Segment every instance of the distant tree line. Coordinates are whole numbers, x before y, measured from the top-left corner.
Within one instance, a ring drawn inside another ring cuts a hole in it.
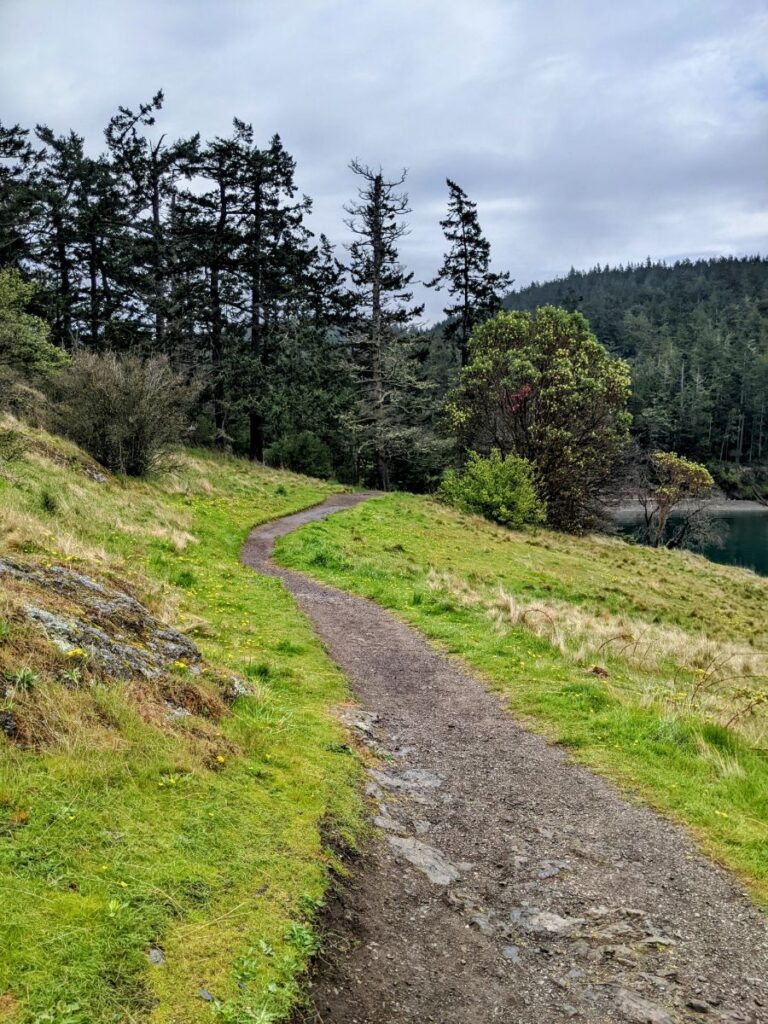
[[[597,267],[585,272],[571,271],[566,277],[520,290],[504,300],[508,308],[531,310],[545,303],[583,312],[599,340],[614,354],[629,360],[634,388],[630,402],[635,439],[647,450],[671,450],[706,463],[763,464],[768,463],[768,259],[753,257],[676,262],[672,265],[651,262],[627,267]]]
[[[437,480],[445,464],[448,441],[436,431],[440,399],[454,378],[473,325],[499,309],[508,277],[490,272],[490,248],[479,228],[475,206],[455,183],[449,182],[450,208],[444,225],[450,249],[432,286],[448,288],[450,322],[445,336],[423,331],[418,324],[423,308],[413,302],[411,273],[401,265],[398,246],[409,211],[404,172],[390,177],[355,160],[350,164],[359,193],[345,209],[353,240],[342,254],[310,229],[311,200],[297,190],[294,160],[277,134],[262,147],[249,124],[236,119],[228,137],[169,139],[155,128],[164,100],[161,92],[136,109],[121,107],[106,127],[104,152],[91,156],[81,135],[57,134],[48,127],[0,126],[0,266],[16,267],[37,284],[31,311],[50,323],[50,340],[64,352],[91,351],[167,357],[172,366],[191,375],[198,398],[196,440],[310,471],[334,473],[342,479],[421,488]]]

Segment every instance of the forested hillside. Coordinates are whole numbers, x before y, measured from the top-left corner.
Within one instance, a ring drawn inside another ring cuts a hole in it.
[[[758,257],[676,262],[672,265],[651,262],[615,268],[597,266],[586,272],[572,270],[566,277],[542,284],[536,283],[507,297],[507,308],[530,310],[547,303],[583,312],[600,341],[614,353],[631,361],[633,393],[630,405],[634,418],[634,434],[644,446],[673,450],[708,462],[723,461],[746,464],[765,463],[768,454],[768,260]]]

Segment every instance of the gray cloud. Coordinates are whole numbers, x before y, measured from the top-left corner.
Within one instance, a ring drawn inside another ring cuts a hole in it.
[[[162,86],[167,96],[160,127],[171,134],[226,134],[233,114],[252,122],[263,140],[278,130],[297,159],[299,185],[316,200],[313,227],[343,242],[342,206],[355,188],[346,165],[352,155],[392,171],[408,166],[413,228],[401,250],[419,278],[428,278],[439,263],[446,174],[458,180],[477,201],[498,268],[509,268],[519,284],[597,262],[768,251],[768,131],[768,14],[761,0],[650,0],[638,5],[596,0],[371,0],[230,0],[1,0],[0,8],[0,95],[3,120],[76,129],[98,148],[104,124],[119,103],[134,105]],[[430,292],[428,313],[437,315],[442,300]]]

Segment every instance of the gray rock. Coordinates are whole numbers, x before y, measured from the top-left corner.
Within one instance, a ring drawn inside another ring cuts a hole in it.
[[[541,911],[534,908],[518,908],[513,914],[513,921],[525,930],[535,934],[555,936],[569,936],[580,929],[585,922],[583,918],[567,918],[548,911]]]
[[[165,963],[165,957],[162,949],[156,946],[149,947],[147,954],[147,958],[151,964],[159,966]]]
[[[408,861],[424,873],[436,885],[447,885],[456,880],[460,877],[459,869],[446,858],[437,850],[415,839],[388,835],[387,838],[390,845]]]
[[[398,775],[376,770],[371,771],[371,775],[378,784],[392,790],[399,790],[407,792],[417,792],[430,789],[435,789],[441,786],[442,782],[436,775],[424,769],[409,769]]]
[[[388,815],[384,814],[380,814],[373,818],[373,824],[384,831],[397,833],[401,835],[407,835],[406,827]]]
[[[207,1002],[214,1002],[215,998],[206,988],[201,988],[198,990],[198,994],[201,999]]]
[[[379,715],[373,712],[368,712],[358,708],[345,709],[340,712],[340,717],[349,727],[353,728],[367,736],[373,736],[374,726],[379,720]]]
[[[618,1010],[626,1019],[634,1024],[674,1024],[673,1018],[661,1007],[626,989],[618,989],[616,1000]]]
[[[11,740],[17,736],[17,726],[15,717],[10,711],[0,711],[0,731]]]
[[[192,669],[200,665],[201,656],[197,648],[186,636],[160,623],[148,609],[130,595],[62,566],[38,566],[0,557],[0,580],[5,575],[25,584],[40,597],[24,606],[27,617],[65,654],[79,648],[86,652],[91,662],[116,677],[125,678],[136,677],[155,678],[167,672],[174,662],[182,661]],[[52,611],[44,598],[51,593],[59,594],[68,604],[66,611]]]
[[[470,925],[474,927],[483,934],[490,935],[495,931],[493,920],[495,916],[492,912],[482,912],[474,915],[470,919]]]

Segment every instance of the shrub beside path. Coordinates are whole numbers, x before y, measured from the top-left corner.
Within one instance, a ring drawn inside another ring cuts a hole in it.
[[[377,837],[328,906],[326,946],[311,982],[312,1007],[298,1018],[318,1024],[558,1024],[564,1022],[659,1024],[705,1021],[721,1024],[768,1024],[768,922],[729,874],[705,858],[685,831],[623,795],[607,782],[568,761],[564,752],[521,728],[477,679],[430,646],[419,633],[373,603],[314,582],[271,561],[273,542],[280,536],[375,495],[333,495],[324,504],[254,530],[243,549],[243,561],[256,570],[282,579],[351,683],[361,707],[340,712],[373,755],[368,790]]]

